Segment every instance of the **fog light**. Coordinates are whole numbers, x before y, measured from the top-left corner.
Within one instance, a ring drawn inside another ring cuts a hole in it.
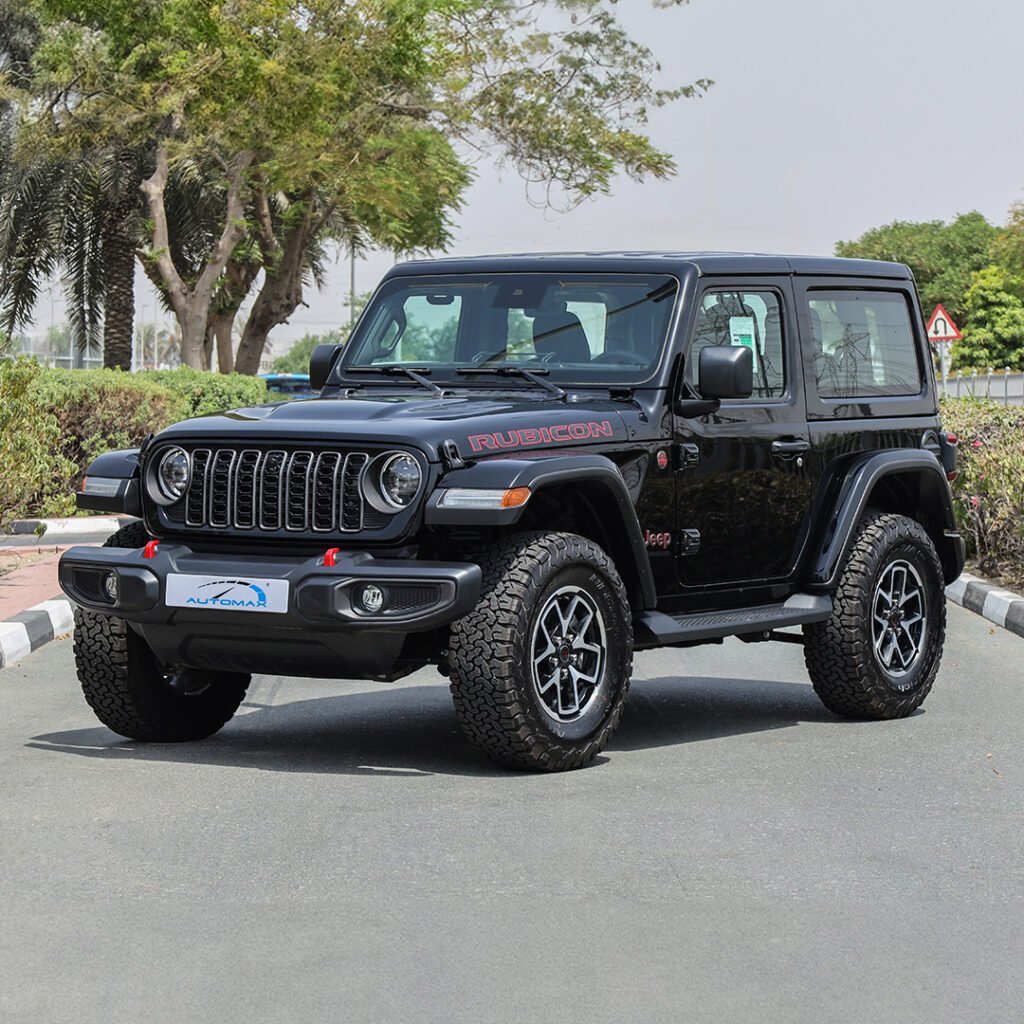
[[[372,584],[367,584],[362,587],[359,594],[359,601],[362,607],[367,613],[374,614],[378,613],[383,609],[385,601],[385,595],[381,588]]]
[[[103,585],[104,591],[111,602],[115,604],[117,603],[119,595],[118,579],[116,573],[108,573],[103,580]]]

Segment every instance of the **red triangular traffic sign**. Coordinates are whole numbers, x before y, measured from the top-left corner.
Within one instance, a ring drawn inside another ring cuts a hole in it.
[[[926,332],[930,342],[935,343],[958,340],[962,338],[961,332],[941,304],[937,304],[928,322]]]

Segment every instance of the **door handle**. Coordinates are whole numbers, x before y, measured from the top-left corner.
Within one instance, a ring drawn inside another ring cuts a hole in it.
[[[772,454],[779,457],[784,460],[789,460],[802,455],[810,449],[810,442],[804,439],[796,439],[792,440],[777,440],[772,442],[771,447]]]

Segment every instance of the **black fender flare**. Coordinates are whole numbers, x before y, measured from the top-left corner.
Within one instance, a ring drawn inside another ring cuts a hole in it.
[[[85,474],[85,478],[101,478],[108,481],[119,481],[120,485],[115,493],[102,495],[85,493],[80,489],[76,494],[76,508],[141,517],[142,513],[139,485],[140,473],[140,449],[127,449],[103,453],[91,462]]]
[[[929,531],[942,562],[946,582],[950,583],[961,573],[964,561],[964,544],[957,528],[950,487],[943,467],[932,452],[924,450],[893,450],[870,454],[847,466],[830,518],[818,535],[818,540],[811,552],[809,583],[813,590],[830,590],[834,588],[855,538],[857,526],[870,503],[875,488],[884,478],[899,475],[913,478],[916,483],[919,508],[932,509],[934,518]]]
[[[658,602],[647,550],[635,508],[624,480],[616,464],[603,455],[576,454],[484,459],[446,473],[428,498],[424,513],[424,521],[427,526],[513,526],[521,519],[528,505],[505,509],[463,509],[446,507],[441,503],[444,491],[454,488],[477,488],[495,491],[526,487],[534,494],[547,488],[564,485],[587,486],[596,489],[606,502],[601,505],[602,524],[624,537],[636,575],[637,596],[643,608],[654,608]]]

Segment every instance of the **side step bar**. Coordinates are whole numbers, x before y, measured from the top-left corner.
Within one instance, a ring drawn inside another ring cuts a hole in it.
[[[698,642],[736,635],[769,632],[779,628],[823,621],[832,614],[832,598],[826,595],[795,594],[782,603],[746,608],[673,616],[657,611],[644,611],[634,618],[635,648],[641,649]]]

